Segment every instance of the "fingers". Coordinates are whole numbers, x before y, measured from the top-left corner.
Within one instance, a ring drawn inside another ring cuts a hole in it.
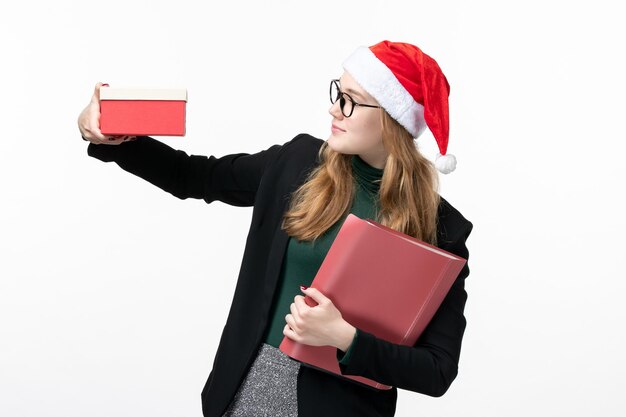
[[[93,95],[92,96],[92,101],[99,103],[98,104],[99,106],[100,98],[100,91],[101,87],[107,87],[110,85],[106,83],[97,82],[95,86]]]
[[[99,91],[103,83],[97,83],[94,89],[94,92],[89,103],[80,114],[78,120],[78,126],[81,133],[82,137],[93,143],[99,144],[109,140],[108,138],[102,134],[99,128],[100,110],[99,95]]]
[[[330,300],[321,292],[315,288],[311,287],[307,287],[301,286],[301,291],[306,295],[307,295],[317,303],[317,304],[322,305],[328,304]]]
[[[298,322],[299,323],[301,319],[301,313],[295,303],[291,303],[290,308],[291,315],[293,316],[297,323]]]
[[[86,129],[89,133],[92,139],[99,141],[100,143],[108,140],[110,138],[104,135],[103,135],[100,129],[100,107],[99,102],[95,103],[93,102],[88,106],[87,119],[87,124]]]
[[[94,89],[94,94],[92,95],[98,98],[99,98],[99,91],[101,87],[104,83],[98,82],[97,82]]]
[[[304,296],[298,295],[294,297],[294,303],[297,310],[300,314],[304,313],[307,310],[311,308],[306,302]]]
[[[300,329],[296,323],[295,320],[291,314],[289,314],[285,316],[286,325],[292,330],[297,333],[300,333]]]
[[[136,140],[138,138],[136,136],[122,135],[117,135],[113,136],[103,136],[107,138],[106,139],[105,141],[99,142],[105,144],[118,145],[125,142],[132,141]]]
[[[297,332],[300,332],[300,327],[298,324],[300,321],[300,314],[295,304],[291,302],[290,308],[290,312],[292,313],[285,315],[285,320],[288,326],[292,329]]]
[[[301,339],[299,335],[287,324],[286,324],[283,329],[283,335],[294,341],[299,342]]]

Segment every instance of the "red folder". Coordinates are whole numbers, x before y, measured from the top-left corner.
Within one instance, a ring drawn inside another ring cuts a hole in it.
[[[311,285],[330,298],[347,322],[362,330],[393,343],[412,346],[416,341],[434,315],[465,264],[466,260],[436,247],[382,225],[372,220],[362,220],[353,214],[349,214],[327,254]],[[336,348],[331,346],[313,346],[297,343],[285,337],[278,348],[290,357],[308,365],[378,389],[390,389],[391,387],[364,377],[342,375],[336,356]],[[317,304],[309,297],[304,298],[311,307]]]

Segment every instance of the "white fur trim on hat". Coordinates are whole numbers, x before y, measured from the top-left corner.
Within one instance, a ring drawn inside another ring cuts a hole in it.
[[[389,68],[381,61],[375,55],[368,47],[360,47],[343,62],[344,68],[364,90],[377,100],[379,104],[415,138],[419,137],[427,127],[424,117],[424,107],[414,99],[398,80]]]

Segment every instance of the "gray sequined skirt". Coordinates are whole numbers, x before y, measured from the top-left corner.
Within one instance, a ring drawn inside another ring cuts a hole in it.
[[[279,417],[297,417],[297,380],[300,363],[290,358],[277,348],[263,342],[253,363],[223,417],[262,417],[266,416]]]

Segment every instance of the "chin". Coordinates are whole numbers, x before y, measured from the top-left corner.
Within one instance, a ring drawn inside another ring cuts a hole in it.
[[[348,153],[343,145],[345,144],[333,134],[331,134],[327,140],[328,147],[332,149],[333,151],[344,154]]]
[[[336,146],[336,139],[332,133],[327,140],[328,147],[329,147],[333,150],[338,151],[337,147]]]

